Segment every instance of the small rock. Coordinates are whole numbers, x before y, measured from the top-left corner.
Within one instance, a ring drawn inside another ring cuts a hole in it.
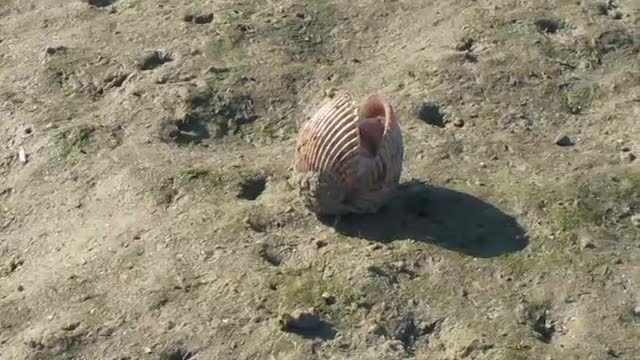
[[[623,14],[621,11],[616,9],[617,10],[610,11],[608,14],[609,17],[615,20],[617,20],[622,19],[623,15]]]
[[[634,153],[630,152],[625,152],[621,153],[620,157],[623,162],[631,162],[635,161],[637,157],[636,156]]]
[[[279,320],[281,330],[286,331],[301,331],[317,329],[321,326],[321,320],[316,308],[312,308],[303,310],[297,309],[290,313],[283,314]]]
[[[171,349],[162,350],[159,354],[159,360],[185,360],[192,359],[195,354],[187,349],[181,348],[175,348]]]
[[[475,43],[474,39],[473,39],[469,37],[464,37],[456,44],[455,49],[458,51],[467,51],[471,49]]]
[[[534,21],[534,23],[539,31],[543,33],[551,33],[551,34],[555,33],[559,30],[560,26],[560,22],[558,19],[552,18],[539,18]]]
[[[564,134],[560,134],[555,138],[554,143],[559,146],[569,146],[574,145],[574,144],[570,137]]]
[[[183,17],[183,21],[187,22],[191,22],[197,24],[204,24],[211,23],[213,20],[214,14],[211,12],[207,13],[189,13],[184,15]]]
[[[640,317],[640,306],[636,306],[633,310],[634,315]]]
[[[404,352],[404,345],[400,340],[392,339],[394,340],[389,340],[382,344],[384,350],[390,352]]]
[[[639,227],[640,227],[640,213],[639,213],[632,216],[631,217],[631,222],[634,226]]]
[[[19,284],[17,287],[17,290],[20,292],[24,291],[24,289],[23,285]]]
[[[367,333],[370,334],[380,336],[384,334],[385,333],[385,329],[379,323],[375,322],[374,322],[368,326],[367,329]]]
[[[75,322],[71,322],[66,324],[62,326],[62,330],[68,331],[72,331],[76,329],[80,326],[80,322],[76,321]]]
[[[139,59],[137,60],[136,65],[138,69],[143,70],[149,70],[157,68],[163,64],[173,60],[173,56],[168,52],[164,50],[154,50],[146,53]]]
[[[211,11],[210,13],[202,14],[198,14],[193,17],[193,22],[196,24],[204,24],[211,23],[213,19],[214,14]]]
[[[23,165],[27,163],[28,160],[27,157],[26,153],[23,147],[20,147],[18,153],[18,158],[19,162]]]
[[[328,244],[326,240],[321,239],[317,239],[313,241],[315,242],[314,243],[317,248],[321,248],[327,246]]]
[[[326,304],[328,305],[332,305],[335,304],[336,301],[335,296],[334,296],[327,292],[324,292],[321,296]]]
[[[577,235],[577,239],[579,244],[582,249],[592,249],[596,248],[595,241],[592,233],[589,231],[583,229],[579,231]]]
[[[454,126],[459,127],[463,127],[465,124],[464,120],[460,119],[456,119],[453,123]]]
[[[55,47],[47,47],[45,50],[46,54],[49,55],[53,55],[57,54],[66,53],[67,49],[65,46],[59,46]]]

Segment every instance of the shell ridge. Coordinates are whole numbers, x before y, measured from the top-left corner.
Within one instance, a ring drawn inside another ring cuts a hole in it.
[[[339,160],[345,152],[349,150],[350,148],[355,149],[358,147],[357,138],[353,132],[348,131],[348,128],[343,131],[340,134],[336,135],[336,139],[335,143],[331,145],[331,149],[325,156],[326,162],[322,169],[327,170],[333,169],[337,165]]]
[[[346,107],[335,117],[333,117],[333,122],[329,123],[323,128],[318,131],[323,136],[323,145],[319,150],[319,156],[322,160],[318,167],[319,170],[325,170],[327,165],[328,155],[332,150],[336,142],[340,140],[339,137],[343,134],[352,130],[353,124],[353,120],[348,107]]]
[[[308,128],[311,133],[312,140],[310,145],[307,150],[310,161],[310,168],[317,168],[317,159],[318,149],[322,144],[322,140],[321,133],[318,129],[331,119],[331,113],[335,111],[336,108],[342,100],[341,98],[336,98],[332,99],[328,99],[324,104],[312,117],[308,123]]]
[[[319,160],[324,148],[326,147],[327,138],[326,133],[326,129],[335,117],[337,113],[341,113],[341,110],[346,111],[348,105],[343,98],[334,98],[328,102],[328,107],[326,112],[316,117],[313,122],[313,127],[315,139],[314,144],[310,150],[313,158],[313,169],[319,169]]]
[[[332,133],[328,135],[329,140],[328,145],[322,155],[323,161],[320,168],[323,170],[330,168],[338,155],[345,143],[350,143],[355,140],[356,142],[355,147],[357,147],[357,136],[350,121],[349,123],[345,123],[340,126],[336,125],[336,129]]]

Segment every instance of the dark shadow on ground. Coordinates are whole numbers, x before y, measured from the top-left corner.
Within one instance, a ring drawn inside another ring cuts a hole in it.
[[[522,250],[528,245],[528,239],[524,230],[515,219],[493,206],[471,195],[449,189],[432,186],[416,181],[412,181],[401,185],[394,199],[376,214],[353,214],[337,218],[332,216],[318,216],[319,220],[344,235],[363,238],[374,241],[387,242],[395,240],[409,239],[432,243],[441,247],[468,255],[485,258]]]
[[[296,334],[306,339],[312,340],[316,339],[325,340],[331,340],[335,339],[337,332],[332,324],[322,320],[312,328],[305,328],[287,327],[285,331]]]

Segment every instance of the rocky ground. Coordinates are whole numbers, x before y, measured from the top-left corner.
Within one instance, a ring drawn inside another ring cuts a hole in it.
[[[376,1],[122,0],[0,0],[0,359],[283,359],[640,359],[640,159],[640,27],[640,1],[399,0]],[[398,112],[406,144],[402,191],[380,214],[333,219],[317,217],[305,210],[288,182],[297,129],[324,96],[345,88],[362,97],[377,90],[386,94]]]

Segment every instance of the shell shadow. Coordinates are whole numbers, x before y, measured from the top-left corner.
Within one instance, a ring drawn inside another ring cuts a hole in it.
[[[340,217],[328,216],[317,216],[324,225],[330,226],[343,235],[382,242],[409,239],[431,243],[450,250],[472,256],[486,258],[523,250],[529,242],[524,229],[515,219],[493,206],[471,195],[449,189],[427,185],[418,181],[411,181],[400,185],[398,193],[387,205],[374,214],[352,214]]]

